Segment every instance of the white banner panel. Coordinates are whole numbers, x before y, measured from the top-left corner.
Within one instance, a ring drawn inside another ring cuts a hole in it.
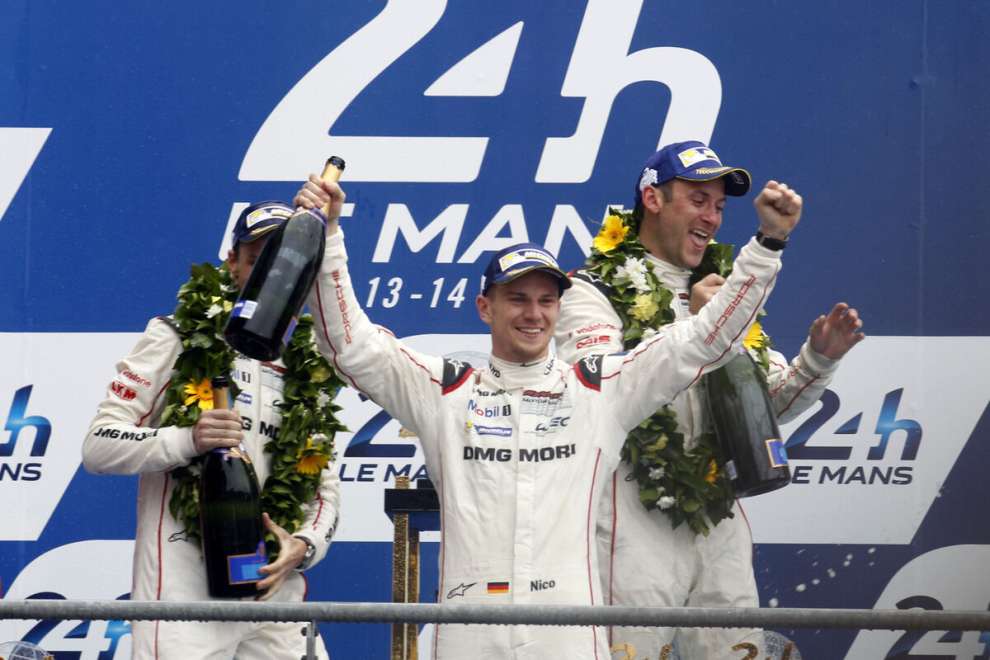
[[[990,337],[869,337],[848,354],[822,402],[780,430],[787,442],[793,483],[783,489],[743,501],[756,543],[812,543],[907,544],[911,541],[990,400]],[[795,440],[804,440],[803,447],[795,445]]]

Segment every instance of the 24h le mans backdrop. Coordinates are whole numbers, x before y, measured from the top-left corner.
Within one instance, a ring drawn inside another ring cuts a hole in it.
[[[753,3],[614,0],[523,2],[400,0],[365,2],[224,3],[9,0],[0,7],[0,278],[0,579],[4,598],[127,598],[137,479],[89,475],[79,466],[82,435],[114,371],[149,317],[169,312],[190,264],[224,255],[229,219],[250,200],[291,197],[301,180],[331,153],[345,157],[350,218],[345,220],[358,294],[371,316],[420,348],[482,360],[489,347],[472,302],[489,253],[526,238],[546,245],[569,267],[580,263],[608,203],[629,205],[639,165],[659,144],[690,138],[708,139],[727,163],[748,167],[760,184],[772,177],[795,186],[807,200],[804,219],[785,255],[786,269],[769,305],[766,325],[783,353],[794,355],[812,319],[840,299],[859,307],[870,338],[851,352],[820,404],[783,429],[796,479],[787,489],[744,502],[754,533],[762,606],[986,609],[990,604],[988,497],[990,343],[984,272],[990,204],[984,191],[990,147],[989,4],[977,0]],[[379,408],[346,390],[340,398],[351,433],[338,436],[344,508],[337,541],[309,579],[311,600],[388,601],[390,524],[382,511],[382,491],[397,475],[422,472],[422,453]],[[808,658],[988,658],[990,631],[965,634],[782,630]],[[0,639],[31,639],[66,659],[107,660],[129,656],[129,629],[125,622],[0,622]],[[385,657],[387,626],[324,625],[326,643],[336,658]],[[749,200],[730,200],[719,239],[740,244],[756,228]],[[433,600],[436,579],[435,542],[424,548],[423,601]]]

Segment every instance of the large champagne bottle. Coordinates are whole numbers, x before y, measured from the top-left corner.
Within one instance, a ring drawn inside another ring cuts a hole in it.
[[[787,485],[791,479],[785,450],[764,377],[756,363],[746,350],[743,350],[723,367],[706,375],[707,400],[718,442],[727,460],[725,468],[738,497],[752,496],[772,491]]]
[[[326,225],[323,217],[317,212],[300,208],[269,237],[254,266],[239,299],[232,310],[224,331],[228,344],[245,355],[259,360],[268,361],[277,359],[289,341],[295,326],[295,320],[317,275],[324,249]],[[326,163],[322,176],[324,180],[337,181],[345,166],[344,160],[332,156]],[[327,215],[330,209],[324,208],[322,214]]]
[[[218,598],[232,598],[259,595],[255,584],[264,577],[258,571],[267,562],[257,476],[249,458],[242,448],[220,448],[209,451],[202,465],[200,485],[200,518],[203,551],[210,597]],[[213,378],[215,408],[228,408],[228,383],[226,377]]]

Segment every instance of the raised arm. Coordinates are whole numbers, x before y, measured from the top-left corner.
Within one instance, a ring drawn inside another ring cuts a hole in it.
[[[780,241],[786,240],[800,219],[803,202],[799,194],[784,184],[770,180],[754,201],[759,221],[759,234],[778,242],[767,248],[754,238],[742,248],[730,276],[713,297],[696,315],[665,326],[656,335],[642,342],[625,356],[611,356],[603,360],[603,388],[613,399],[620,423],[627,430],[633,428],[658,408],[672,400],[679,392],[693,384],[705,373],[721,366],[731,355],[733,348],[739,344],[773,289],[780,266]]]
[[[697,315],[674,322],[661,328],[655,336],[643,341],[628,353],[603,358],[603,390],[614,400],[620,423],[627,430],[632,429],[661,406],[667,404],[680,392],[693,384],[704,374],[721,366],[731,357],[733,348],[739,344],[772,290],[780,267],[780,254],[760,246],[754,239],[741,250],[732,273],[723,287]]]
[[[623,351],[623,334],[622,321],[605,295],[592,283],[579,274],[572,276],[572,287],[565,292],[562,301],[561,310],[555,333],[556,354],[562,361],[573,364],[586,355],[597,353],[614,353]]]
[[[314,175],[296,198],[296,205],[312,208],[329,203],[331,208],[327,218],[327,244],[319,275],[308,299],[308,305],[314,316],[317,344],[321,352],[348,383],[363,392],[409,429],[418,430],[423,428],[435,411],[442,390],[445,366],[441,358],[418,353],[401,344],[387,329],[372,324],[363,311],[354,293],[349,274],[343,233],[336,224],[345,195],[335,182],[323,182]],[[419,441],[428,443],[431,439],[421,436]],[[312,196],[308,198],[304,194],[308,189]]]

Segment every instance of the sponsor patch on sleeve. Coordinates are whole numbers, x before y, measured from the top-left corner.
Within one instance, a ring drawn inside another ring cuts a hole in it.
[[[137,392],[118,380],[114,380],[111,384],[110,391],[115,395],[125,401],[131,401],[137,397]]]
[[[604,344],[609,344],[611,337],[608,335],[598,335],[589,337],[579,340],[576,344],[576,348],[580,349],[592,346]]]
[[[442,391],[447,394],[458,388],[467,378],[473,370],[470,364],[454,359],[444,357],[443,364]]]
[[[581,359],[573,366],[580,382],[586,387],[599,392],[601,388],[601,373],[602,361],[604,356],[600,354],[594,354]]]

